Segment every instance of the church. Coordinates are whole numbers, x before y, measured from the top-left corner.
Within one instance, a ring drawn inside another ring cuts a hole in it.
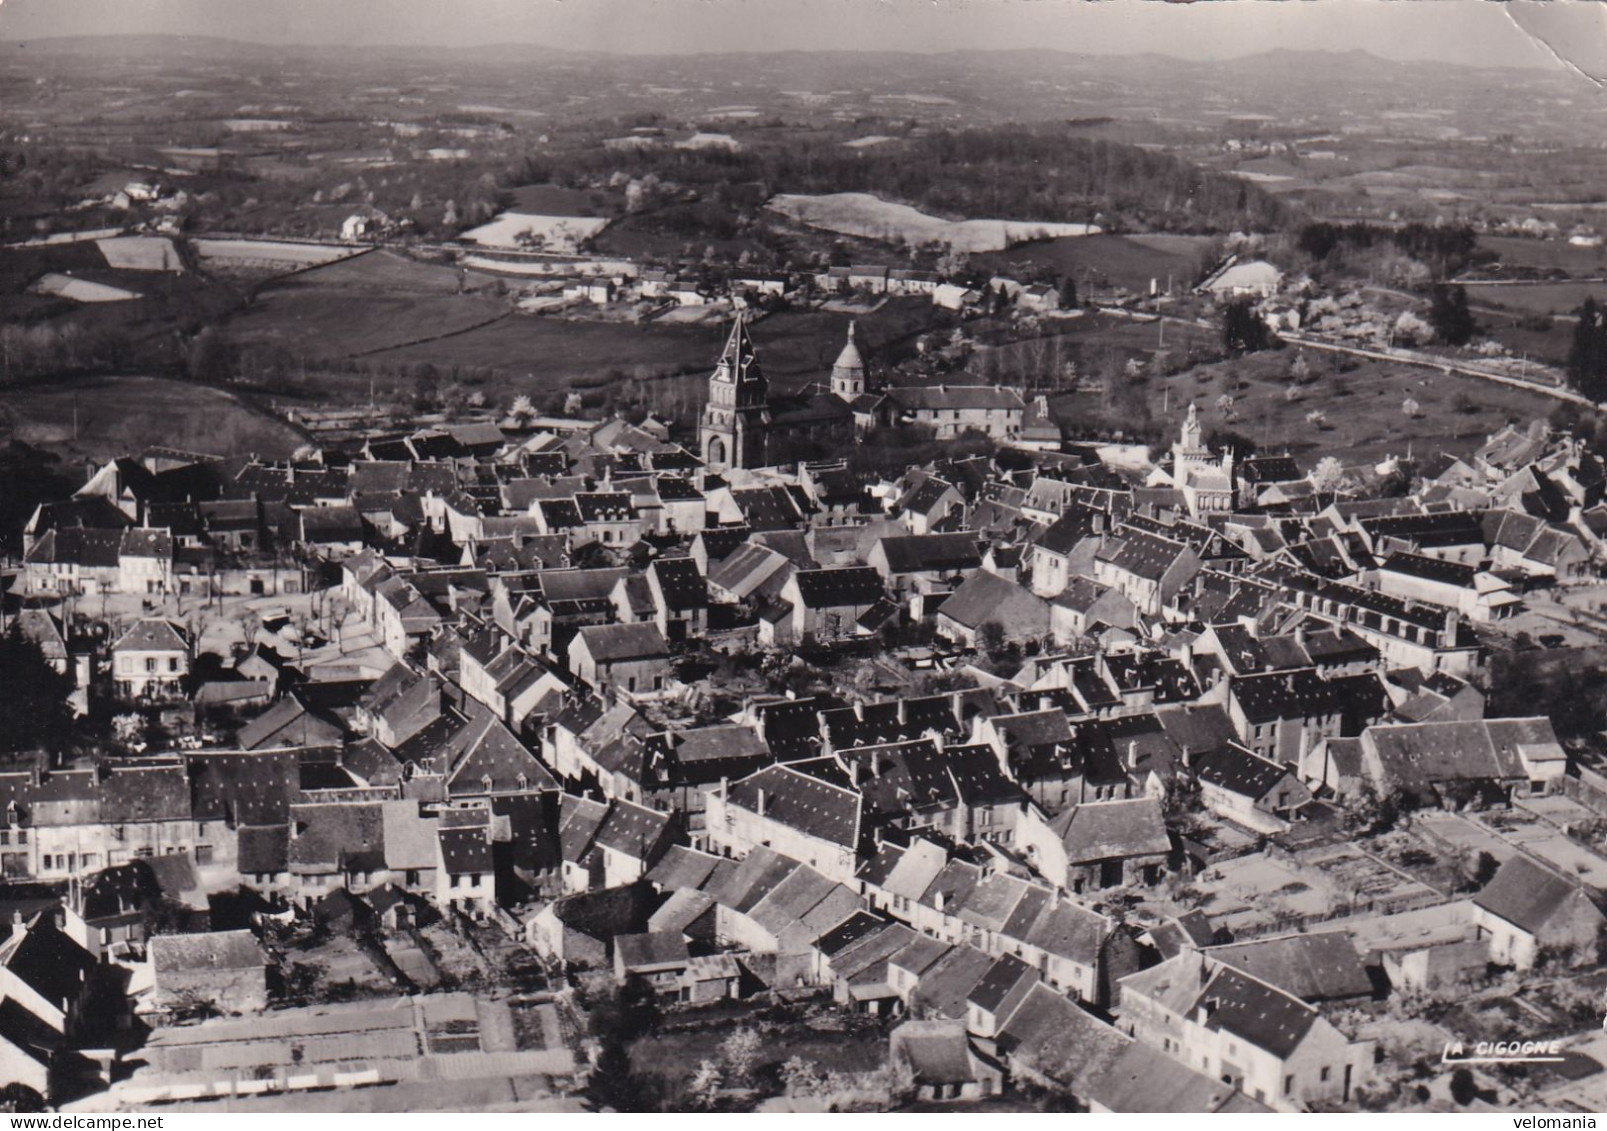
[[[739,315],[709,382],[708,397],[699,427],[699,451],[710,470],[763,467],[769,462],[770,437],[778,436],[832,443],[851,443],[857,427],[863,429],[879,419],[882,398],[868,390],[867,367],[855,341],[855,326],[850,322],[847,341],[832,368],[827,388],[816,385],[797,394],[771,396],[744,318]]]
[[[1158,468],[1151,477],[1149,486],[1170,485],[1181,491],[1191,515],[1197,519],[1210,514],[1232,512],[1234,505],[1234,454],[1230,451],[1217,455],[1205,442],[1196,404],[1190,403],[1179,438],[1173,447],[1170,475]]]

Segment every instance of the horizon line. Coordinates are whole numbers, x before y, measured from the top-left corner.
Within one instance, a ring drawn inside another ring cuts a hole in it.
[[[804,55],[890,55],[925,58],[960,55],[1055,54],[1070,58],[1111,59],[1152,57],[1196,65],[1210,65],[1276,55],[1361,56],[1392,65],[1430,65],[1479,70],[1550,71],[1543,63],[1508,62],[1484,64],[1421,56],[1393,58],[1362,47],[1336,48],[1271,46],[1229,55],[1190,56],[1159,50],[1078,51],[1048,46],[990,47],[965,46],[931,50],[857,47],[746,49],[677,52],[568,47],[537,40],[516,40],[453,45],[423,42],[395,42],[331,44],[253,39],[230,36],[164,31],[134,32],[94,32],[17,38],[0,37],[0,48],[26,48],[30,43],[61,44],[74,42],[148,39],[223,43],[274,50],[323,52],[344,51],[398,51],[431,50],[456,53],[534,48],[580,57],[591,56],[634,59]]]

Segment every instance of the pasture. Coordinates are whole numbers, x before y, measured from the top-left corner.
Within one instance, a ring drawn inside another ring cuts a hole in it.
[[[1170,279],[1175,290],[1189,287],[1201,272],[1200,258],[1209,241],[1200,237],[1174,236],[1151,237],[1104,234],[1026,242],[1005,250],[973,256],[973,263],[990,270],[1019,276],[1047,272],[1057,277],[1074,277],[1080,291],[1091,288],[1101,290],[1122,289],[1135,293],[1147,293],[1152,278],[1163,291]]]
[[[985,219],[947,220],[924,213],[910,206],[887,201],[866,193],[848,192],[817,195],[777,194],[764,206],[804,225],[841,234],[914,246],[938,242],[966,252],[999,251],[1026,240],[1088,235],[1100,229],[1088,224]]]
[[[66,460],[87,459],[102,460],[133,453],[158,445],[218,455],[258,454],[264,457],[285,458],[306,440],[301,431],[220,389],[153,377],[102,377],[8,390],[0,402],[0,437],[14,438],[59,454]]]
[[[294,357],[323,359],[365,356],[407,345],[423,338],[456,340],[453,336],[502,318],[508,310],[499,298],[476,295],[380,294],[355,296],[337,294],[320,287],[265,291],[245,310],[229,321],[226,332],[230,340],[240,345],[281,348]]]
[[[1559,282],[1533,285],[1521,284],[1473,287],[1467,289],[1470,303],[1477,305],[1493,305],[1524,314],[1573,315],[1587,297],[1594,297],[1599,305],[1607,300],[1607,283]]]
[[[1607,249],[1579,247],[1562,240],[1552,240],[1484,235],[1479,240],[1480,247],[1497,254],[1504,268],[1546,272],[1558,271],[1575,276],[1589,276],[1607,274]]]
[[[1389,456],[1427,456],[1443,452],[1464,457],[1482,445],[1488,435],[1507,422],[1547,417],[1559,402],[1536,393],[1470,377],[1455,376],[1387,362],[1345,359],[1306,350],[1305,359],[1316,379],[1300,387],[1296,399],[1289,398],[1289,370],[1299,351],[1289,349],[1206,365],[1146,384],[1146,400],[1159,422],[1164,406],[1171,418],[1162,423],[1172,432],[1190,400],[1198,404],[1207,428],[1237,432],[1255,443],[1260,451],[1290,451],[1308,470],[1322,455],[1335,454],[1348,466],[1370,466]],[[1416,415],[1408,415],[1402,405],[1408,397],[1417,403]],[[1232,396],[1232,409],[1219,408],[1219,397]],[[1307,422],[1313,411],[1324,414],[1321,423]]]

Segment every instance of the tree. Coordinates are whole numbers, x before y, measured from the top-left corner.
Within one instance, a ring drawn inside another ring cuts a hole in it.
[[[1577,313],[1577,321],[1567,363],[1567,372],[1576,391],[1597,402],[1607,399],[1607,320],[1593,297],[1587,297]]]
[[[1421,415],[1421,405],[1415,398],[1408,396],[1402,400],[1401,408],[1403,413],[1410,418],[1416,418]]]
[[[713,1108],[723,1087],[723,1076],[717,1064],[711,1060],[703,1059],[698,1065],[688,1085],[688,1093],[696,1105],[705,1109]]]
[[[1433,288],[1428,320],[1438,338],[1449,346],[1464,346],[1472,337],[1477,326],[1469,309],[1465,287],[1440,284]]]
[[[1344,466],[1337,457],[1327,456],[1318,462],[1309,475],[1314,489],[1320,494],[1333,494],[1341,488],[1345,478]]]
[[[519,424],[524,424],[535,417],[536,411],[530,397],[524,393],[513,397],[508,414]]]
[[[1268,349],[1271,343],[1268,328],[1258,314],[1249,298],[1240,298],[1229,303],[1223,308],[1222,325],[1222,339],[1224,348],[1231,355],[1236,356]]]
[[[820,1086],[820,1075],[815,1063],[796,1055],[784,1062],[780,1069],[780,1077],[789,1096],[809,1096]]]
[[[145,733],[147,722],[143,715],[133,712],[115,715],[111,721],[113,737],[124,746],[131,746],[140,741]]]
[[[73,680],[68,676],[57,672],[46,659],[40,645],[23,633],[20,622],[13,619],[0,641],[0,718],[0,757],[42,750],[58,751],[66,744],[71,732],[71,713],[67,700],[73,689]]]
[[[758,1066],[763,1052],[762,1042],[757,1031],[743,1026],[721,1042],[720,1051],[722,1059],[735,1076],[745,1081],[750,1080],[753,1072]]]
[[[0,1111],[12,1113],[37,1113],[46,1111],[46,1103],[44,1097],[34,1089],[22,1083],[12,1082],[0,1089]]]
[[[1074,309],[1078,304],[1078,294],[1074,278],[1068,274],[1060,280],[1059,297],[1060,306],[1064,309]]]
[[[979,627],[976,634],[978,647],[983,651],[991,655],[1004,651],[1006,633],[1003,624],[997,620],[988,620]]]

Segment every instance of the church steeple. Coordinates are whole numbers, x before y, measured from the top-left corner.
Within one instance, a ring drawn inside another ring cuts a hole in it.
[[[705,463],[714,470],[729,467],[755,467],[763,465],[768,411],[768,388],[743,316],[739,313],[716,366],[709,379],[708,396],[700,429],[700,445]]]
[[[842,400],[851,402],[866,391],[866,366],[855,341],[855,323],[850,321],[847,334],[847,342],[833,365],[830,381],[831,392]]]

